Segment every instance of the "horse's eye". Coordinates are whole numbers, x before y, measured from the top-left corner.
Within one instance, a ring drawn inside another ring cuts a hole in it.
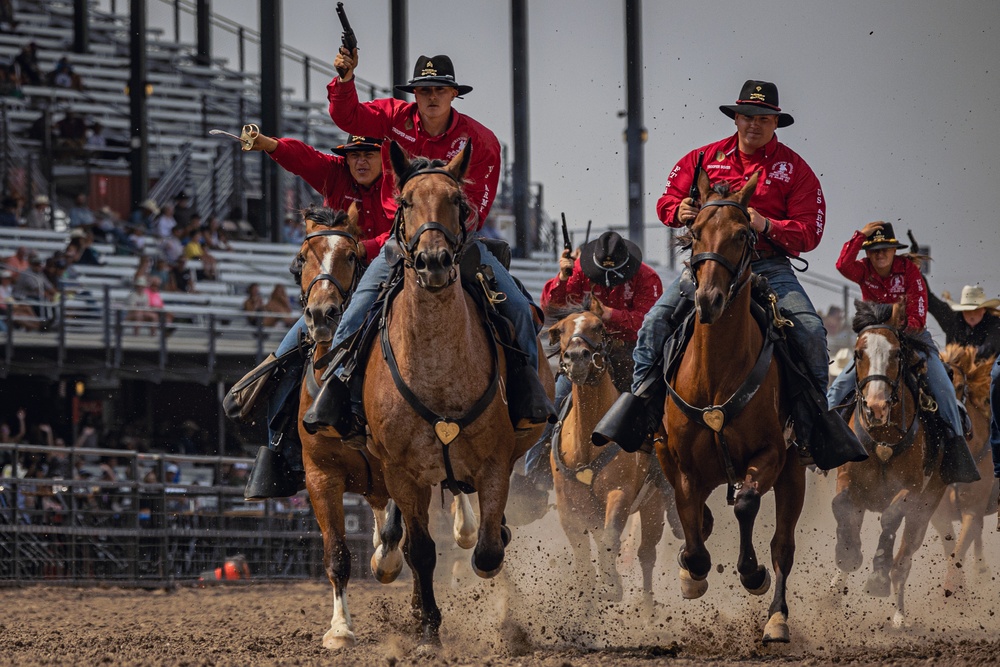
[[[412,204],[411,202],[405,199],[401,199],[399,202],[399,207],[404,209],[409,208],[413,205]]]

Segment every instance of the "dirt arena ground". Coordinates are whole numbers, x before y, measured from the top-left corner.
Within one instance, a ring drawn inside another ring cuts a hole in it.
[[[566,580],[569,550],[554,511],[541,521],[515,530],[506,570],[509,580],[480,581],[470,571],[466,551],[453,569],[439,559],[438,597],[443,613],[442,646],[432,651],[416,650],[415,623],[408,614],[409,580],[383,586],[366,581],[352,583],[349,599],[359,646],[333,654],[319,644],[332,612],[331,588],[325,582],[198,588],[157,591],[36,586],[1,590],[4,613],[0,622],[0,664],[19,666],[54,665],[151,665],[201,667],[260,665],[468,665],[574,667],[605,665],[912,664],[978,665],[1000,663],[1000,585],[995,574],[969,562],[965,584],[946,596],[942,540],[932,529],[915,561],[908,591],[910,627],[894,631],[891,620],[894,610],[891,600],[869,598],[862,591],[876,534],[877,517],[865,520],[866,559],[864,568],[832,588],[834,524],[829,507],[831,479],[811,475],[806,512],[800,524],[798,560],[789,585],[791,644],[765,647],[759,641],[771,593],[759,599],[745,594],[735,573],[736,523],[719,490],[713,497],[717,531],[709,543],[715,565],[705,597],[687,602],[679,594],[675,556],[680,543],[668,533],[661,544],[656,571],[656,607],[651,619],[641,619],[637,611],[638,563],[634,562],[635,532],[630,530],[619,565],[625,579],[626,599],[617,605],[593,601],[591,583]],[[774,505],[763,503],[755,543],[766,562]],[[986,555],[994,571],[1000,540],[990,516],[985,534]]]

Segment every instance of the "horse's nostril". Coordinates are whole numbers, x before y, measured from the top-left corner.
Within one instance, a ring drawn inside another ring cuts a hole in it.
[[[414,268],[419,271],[426,270],[427,266],[427,258],[425,252],[421,252],[416,255],[414,262]]]
[[[446,251],[441,251],[440,256],[440,260],[442,267],[446,269],[450,269],[453,264],[453,258],[452,254]]]

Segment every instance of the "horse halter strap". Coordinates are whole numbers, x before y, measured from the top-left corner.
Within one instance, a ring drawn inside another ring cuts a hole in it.
[[[856,387],[858,399],[864,405],[863,388],[872,381],[882,381],[891,387],[890,404],[891,405],[898,401],[898,395],[900,382],[902,377],[902,364],[900,364],[901,368],[899,374],[895,379],[883,374],[870,374],[862,378],[856,376]],[[884,330],[892,332],[895,334],[895,330],[890,326],[886,325],[870,325],[862,329],[858,335],[870,330]],[[900,358],[902,354],[902,347],[897,354]]]
[[[574,333],[570,338],[567,347],[573,339],[579,339],[592,349],[594,353],[591,358],[591,366],[600,373],[604,371],[607,367],[607,339],[606,335],[602,336],[601,344],[596,343],[583,333]],[[559,374],[566,375],[566,365],[560,353],[559,370]],[[598,377],[584,384],[597,384],[600,374]],[[597,363],[600,358],[600,364]]]
[[[915,409],[911,423],[905,432],[890,420],[885,426],[893,426],[897,432],[901,434],[901,439],[897,442],[892,444],[872,438],[869,432],[871,425],[868,410],[863,391],[864,387],[871,382],[879,380],[886,382],[891,388],[889,403],[890,409],[898,403],[901,407],[900,424],[906,423],[906,403],[900,400],[899,389],[904,371],[902,367],[902,346],[896,355],[900,358],[900,371],[895,379],[883,374],[871,374],[862,378],[856,377],[856,400],[860,407],[857,411],[859,417],[854,430],[860,441],[865,447],[887,447],[892,450],[893,454],[899,454],[913,444],[920,418],[917,409]],[[859,336],[869,330],[885,330],[896,334],[896,330],[891,326],[885,324],[869,325],[861,329]]]
[[[354,272],[351,283],[346,288],[330,273],[320,273],[314,277],[300,295],[300,303],[303,308],[307,305],[311,291],[318,281],[330,281],[338,291],[342,299],[340,311],[345,309],[352,295],[352,290],[362,272],[360,264],[356,262]],[[357,240],[348,232],[330,229],[313,232],[304,237],[304,243],[313,238],[335,236],[349,239],[357,246]]]
[[[757,239],[757,233],[750,226],[750,238],[740,260],[739,265],[734,265],[723,255],[713,252],[705,252],[693,254],[689,260],[689,265],[695,285],[697,286],[697,279],[696,268],[698,264],[710,260],[721,264],[732,276],[728,292],[728,298],[732,298],[738,290],[741,277],[750,263],[752,251]],[[749,224],[750,215],[746,206],[735,200],[720,199],[707,202],[702,204],[702,208],[713,207],[732,207],[738,209],[746,218]]]

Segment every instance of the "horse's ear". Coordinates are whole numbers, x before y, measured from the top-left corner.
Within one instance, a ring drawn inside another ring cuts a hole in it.
[[[893,307],[889,323],[897,329],[901,329],[905,328],[907,321],[906,307],[907,303],[907,299],[905,295],[897,300]]]
[[[742,205],[746,206],[753,195],[757,186],[760,174],[760,171],[756,171],[750,178],[746,185],[737,194],[737,199]]]
[[[461,182],[466,172],[471,161],[472,149],[471,138],[465,144],[461,151],[449,162],[446,169],[457,181]]]
[[[410,161],[405,152],[395,141],[391,141],[389,151],[390,159],[393,169],[398,181],[408,170]]]
[[[698,179],[696,185],[699,192],[701,202],[707,201],[708,197],[712,190],[710,180],[703,168],[699,172]]]
[[[349,224],[356,227],[358,224],[359,215],[357,203],[352,201],[347,211],[347,219]]]
[[[590,304],[589,308],[589,312],[590,312],[599,318],[603,319],[604,308],[597,298],[592,295]]]
[[[548,331],[549,337],[549,346],[556,346],[560,344],[561,336],[561,330],[558,325],[559,324],[555,324],[550,327]]]

